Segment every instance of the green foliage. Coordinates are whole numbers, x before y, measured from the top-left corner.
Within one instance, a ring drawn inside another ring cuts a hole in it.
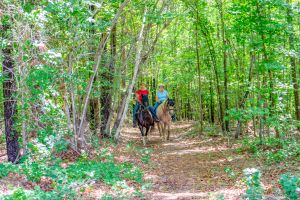
[[[84,159],[80,159],[64,168],[62,166],[62,161],[56,158],[41,161],[35,161],[28,157],[23,163],[19,164],[18,168],[14,170],[8,166],[9,164],[0,164],[1,176],[5,176],[12,172],[23,174],[26,176],[27,180],[39,183],[45,177],[49,178],[52,182],[50,191],[44,191],[39,187],[35,187],[35,189],[30,192],[30,196],[40,199],[73,199],[76,195],[75,188],[85,185],[86,182],[94,180],[95,181],[103,182],[113,187],[119,196],[125,195],[122,193],[128,193],[125,191],[136,191],[130,195],[134,196],[141,193],[136,189],[128,186],[127,181],[134,182],[138,184],[143,184],[143,174],[141,170],[129,163],[116,164],[111,161],[100,161]],[[14,198],[10,196],[6,198]]]
[[[216,200],[225,200],[225,198],[223,194],[219,194],[216,196]]]
[[[234,108],[227,111],[227,116],[224,118],[227,120],[234,120],[236,121],[241,120],[242,122],[246,122],[252,119],[253,119],[253,117],[263,116],[266,114],[268,114],[268,110],[264,109],[265,108],[255,107],[251,107],[247,109],[238,109]]]
[[[281,162],[290,159],[294,159],[295,161],[296,162],[300,160],[300,142],[291,138],[292,139],[283,139],[275,138],[269,137],[271,138],[267,138],[261,143],[260,139],[256,138],[246,138],[242,140],[242,145],[241,149],[244,150],[248,151],[252,153],[256,156],[265,159],[266,163],[269,164]]]
[[[44,175],[45,169],[46,166],[39,162],[32,162],[30,163],[26,163],[22,168],[22,173],[24,173],[29,181],[38,182],[40,181],[42,176]]]
[[[11,163],[1,163],[0,166],[0,178],[6,177],[9,173],[16,172],[17,170],[17,166],[16,166]]]
[[[263,190],[261,182],[261,174],[259,170],[254,168],[248,168],[243,170],[245,178],[244,179],[247,186],[246,194],[244,196],[243,194],[243,199],[256,200],[261,200],[263,197]]]
[[[134,168],[131,164],[127,163],[125,163],[121,165],[117,165],[111,162],[103,162],[105,163],[94,161],[88,161],[84,162],[78,162],[70,165],[66,170],[67,175],[70,180],[80,180],[89,179],[91,178],[96,180],[100,180],[107,184],[112,185],[116,184],[117,182],[122,180],[124,179],[129,180],[133,180],[139,182],[143,181],[142,180],[142,175],[139,171],[138,169]]]
[[[153,151],[153,149],[149,148],[142,148],[139,150],[140,158],[141,156],[141,161],[146,164],[147,164],[149,163],[151,158],[151,154]]]
[[[291,200],[295,200],[299,199],[300,180],[298,176],[294,175],[292,175],[288,173],[289,174],[285,174],[281,175],[280,181],[279,181],[284,191],[284,192],[286,199]],[[297,190],[298,188],[298,192]]]
[[[102,182],[112,187],[116,193],[117,197],[141,196],[141,192],[137,188],[143,187],[143,172],[138,167],[134,166],[130,163],[126,162],[119,164],[115,163],[114,156],[107,149],[103,148],[92,161],[87,153],[82,153],[75,162],[67,165],[60,159],[50,154],[55,150],[57,153],[57,145],[64,140],[58,140],[61,141],[57,143],[54,136],[48,136],[45,140],[47,145],[37,142],[29,143],[27,155],[23,157],[18,165],[8,164],[10,163],[0,164],[0,178],[6,176],[10,173],[17,173],[25,176],[26,180],[32,182],[36,182],[38,186],[34,188],[34,190],[26,192],[27,197],[33,197],[39,199],[75,199],[79,188],[88,186],[90,182]],[[45,180],[50,181],[49,189],[46,191],[38,185]],[[131,186],[126,182],[134,183],[135,186]],[[8,198],[13,198],[13,195],[5,197]],[[148,150],[143,154],[148,155]]]
[[[219,136],[219,131],[220,133],[219,127],[215,126],[217,125],[211,124],[213,125],[209,124],[205,124],[202,131],[202,135],[216,137],[214,136]],[[195,124],[191,130],[189,132],[188,130],[187,136],[190,137],[196,137],[200,135],[201,135],[201,127],[200,123],[195,123]]]
[[[231,179],[235,179],[237,176],[236,172],[231,168],[230,167],[226,167],[225,166],[224,171]]]
[[[113,200],[117,198],[113,195],[109,194],[107,194],[105,193],[102,197],[101,200]]]
[[[18,189],[14,191],[12,195],[5,197],[4,196],[4,200],[27,200],[29,199],[26,194],[24,190],[22,188],[18,188]]]
[[[5,136],[6,135],[2,134],[0,136],[0,144],[3,144],[5,141]]]

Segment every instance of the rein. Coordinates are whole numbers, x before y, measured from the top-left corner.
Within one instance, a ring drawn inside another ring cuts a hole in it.
[[[170,111],[174,111],[173,105],[171,108],[170,105],[169,106],[168,101],[164,101],[161,106],[162,106],[162,109],[163,113],[169,113],[171,116]]]

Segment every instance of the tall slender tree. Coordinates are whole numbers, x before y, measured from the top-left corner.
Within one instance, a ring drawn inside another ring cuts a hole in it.
[[[16,108],[17,104],[16,99],[16,85],[14,63],[13,64],[12,51],[13,51],[12,42],[8,42],[6,47],[2,49],[3,58],[2,69],[4,77],[3,85],[4,107],[5,134],[6,136],[6,147],[7,151],[8,161],[15,163],[18,161],[19,154],[18,133],[15,126],[16,114]],[[0,28],[1,33],[2,37],[9,41],[10,41],[12,36],[10,20],[9,16],[4,16],[3,24]]]
[[[292,75],[293,89],[294,94],[295,112],[296,120],[299,120],[300,122],[300,107],[299,92],[299,88],[297,76],[297,70],[296,59],[294,55],[292,53],[290,56],[290,63],[292,71]],[[290,1],[288,1],[287,12],[287,20],[289,29],[288,31],[289,39],[288,37],[289,45],[289,50],[293,52],[294,50],[295,52],[295,44],[294,46],[295,41],[294,38],[295,38],[294,34],[293,15],[292,9],[290,4]],[[300,126],[298,126],[298,129],[300,129]]]

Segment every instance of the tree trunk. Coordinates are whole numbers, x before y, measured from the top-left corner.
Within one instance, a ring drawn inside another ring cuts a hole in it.
[[[141,29],[139,33],[138,39],[137,42],[137,50],[136,54],[134,71],[131,83],[130,84],[128,87],[127,92],[124,97],[122,102],[122,106],[120,108],[119,115],[118,115],[116,120],[112,132],[113,130],[114,137],[116,142],[118,142],[120,138],[120,134],[121,128],[127,112],[128,108],[128,106],[133,88],[135,84],[140,66],[141,64],[141,57],[143,46],[142,42],[143,42],[144,31],[146,18],[146,9],[143,16],[143,17]]]
[[[17,103],[15,98],[16,86],[14,71],[14,66],[12,58],[12,47],[13,46],[9,45],[2,50],[3,56],[3,63],[2,63],[4,79],[3,84],[4,108],[5,136],[6,134],[6,145],[8,160],[9,162],[16,163],[19,157],[19,153],[18,134],[15,128],[15,121],[16,107]],[[10,39],[9,32],[10,27],[8,21],[2,27],[2,34],[4,38]]]
[[[111,99],[111,93],[110,88],[111,90],[110,76],[111,78],[110,63],[109,58],[111,58],[108,54],[107,45],[105,45],[103,53],[103,72],[100,73],[101,79],[101,87],[100,106],[101,104],[100,115],[101,118],[100,123],[101,121],[100,128],[100,133],[99,137],[102,138],[107,138],[109,137],[109,133],[106,129],[106,125],[108,121],[110,109]],[[102,35],[102,40],[106,38],[108,34],[104,33]],[[111,34],[112,36],[112,31]]]
[[[210,56],[211,66],[213,67],[213,71],[215,75],[216,82],[217,96],[219,107],[219,120],[222,130],[223,134],[225,134],[224,115],[221,93],[221,88],[219,78],[219,74],[218,70],[217,65],[216,55],[213,43],[208,31],[204,24],[203,25],[201,21],[201,30],[204,37],[206,41],[206,45],[207,44]]]
[[[197,63],[198,81],[199,105],[199,111],[200,129],[200,134],[202,134],[203,128],[203,118],[202,101],[202,89],[201,74],[200,59],[199,46],[198,29],[198,25],[199,17],[198,10],[197,8],[195,29],[196,33],[195,35],[196,43],[196,49]]]
[[[93,95],[91,95],[91,97],[89,101],[89,120],[90,130],[96,134],[99,127],[99,120],[100,122],[99,115],[99,111],[97,111],[99,108],[99,102],[97,98]],[[96,31],[94,27],[94,22],[92,22],[93,27],[91,30],[91,34],[93,34],[94,35]],[[95,6],[93,5],[90,6],[90,11],[93,12],[95,11]],[[90,49],[91,55],[93,55],[92,51],[93,52],[95,52],[95,48],[93,47]],[[96,82],[98,75],[99,74],[97,74],[94,79],[94,83]],[[95,60],[94,59],[94,57],[92,56],[90,58],[91,61]],[[93,21],[95,19],[95,15],[93,15],[92,17]],[[93,74],[89,75],[92,76],[92,75]]]
[[[102,86],[101,105],[101,116],[102,118],[101,123],[101,127],[100,129],[102,138],[103,137],[109,137],[110,135],[110,126],[112,111],[112,97],[113,93],[112,88],[114,78],[113,77],[115,67],[116,53],[116,27],[115,25],[112,29],[111,38],[111,60],[109,64],[109,70],[108,68],[106,72],[104,72],[104,78],[105,82],[103,88]]]
[[[84,140],[84,136],[83,123],[84,123],[87,110],[88,103],[89,101],[92,88],[94,80],[99,68],[102,58],[102,53],[103,55],[104,48],[108,40],[107,40],[110,35],[111,35],[111,31],[109,31],[106,38],[102,40],[99,46],[98,51],[96,55],[96,60],[95,64],[93,68],[93,74],[90,78],[87,89],[86,93],[86,97],[84,98],[83,105],[83,109],[81,114],[80,123],[78,131],[78,136],[80,137],[83,142]],[[112,28],[116,24],[124,8],[127,4],[129,1],[130,0],[125,0],[120,7],[112,22]],[[83,146],[85,145],[84,143]]]
[[[214,124],[215,122],[215,116],[214,109],[215,111],[214,99],[214,95],[212,82],[211,77],[209,83],[210,83],[209,87],[210,93],[210,120],[211,124]]]
[[[292,77],[294,97],[295,107],[295,112],[296,120],[300,121],[300,111],[299,92],[299,87],[297,77],[297,70],[296,63],[296,59],[293,55],[291,56],[290,57],[290,62],[292,70]],[[289,41],[290,51],[291,51],[295,50],[294,45],[294,30],[292,20],[293,22],[293,15],[291,7],[290,6],[292,5],[288,5],[287,14],[287,21],[290,29],[289,34]],[[300,130],[300,126],[298,126],[298,130]]]
[[[248,81],[247,88],[243,97],[243,98],[240,103],[239,108],[240,109],[244,109],[245,104],[250,92],[250,88],[252,80],[252,74],[254,66],[255,61],[256,62],[255,58],[255,54],[253,50],[250,50],[250,64],[248,77]],[[235,136],[236,140],[241,134],[241,120],[238,120],[236,132]]]
[[[229,108],[228,91],[228,85],[227,66],[227,52],[226,48],[227,45],[225,31],[224,17],[223,10],[223,4],[222,0],[218,0],[217,3],[219,7],[220,16],[221,24],[221,33],[223,45],[223,62],[224,80],[224,106],[225,114],[226,116],[226,112]],[[228,132],[229,132],[229,120],[225,120],[225,131]]]

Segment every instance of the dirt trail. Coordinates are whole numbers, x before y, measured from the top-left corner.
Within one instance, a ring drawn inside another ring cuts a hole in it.
[[[257,166],[260,164],[248,159],[246,155],[238,155],[235,150],[238,145],[229,145],[227,139],[206,137],[192,139],[184,136],[192,127],[192,123],[183,122],[172,125],[172,131],[171,140],[166,142],[162,142],[157,131],[151,132],[147,146],[153,148],[153,150],[150,167],[146,168],[146,178],[152,179],[153,183],[152,191],[146,192],[145,199],[178,199],[182,200],[189,199],[216,199],[223,196],[226,199],[241,199],[242,191],[243,186],[239,184],[237,180],[241,179],[241,173],[244,168]],[[124,130],[123,138],[127,141],[136,141],[136,145],[142,145],[139,139],[139,133],[137,129],[128,128]],[[226,168],[233,170],[232,176],[228,175],[224,170]]]

